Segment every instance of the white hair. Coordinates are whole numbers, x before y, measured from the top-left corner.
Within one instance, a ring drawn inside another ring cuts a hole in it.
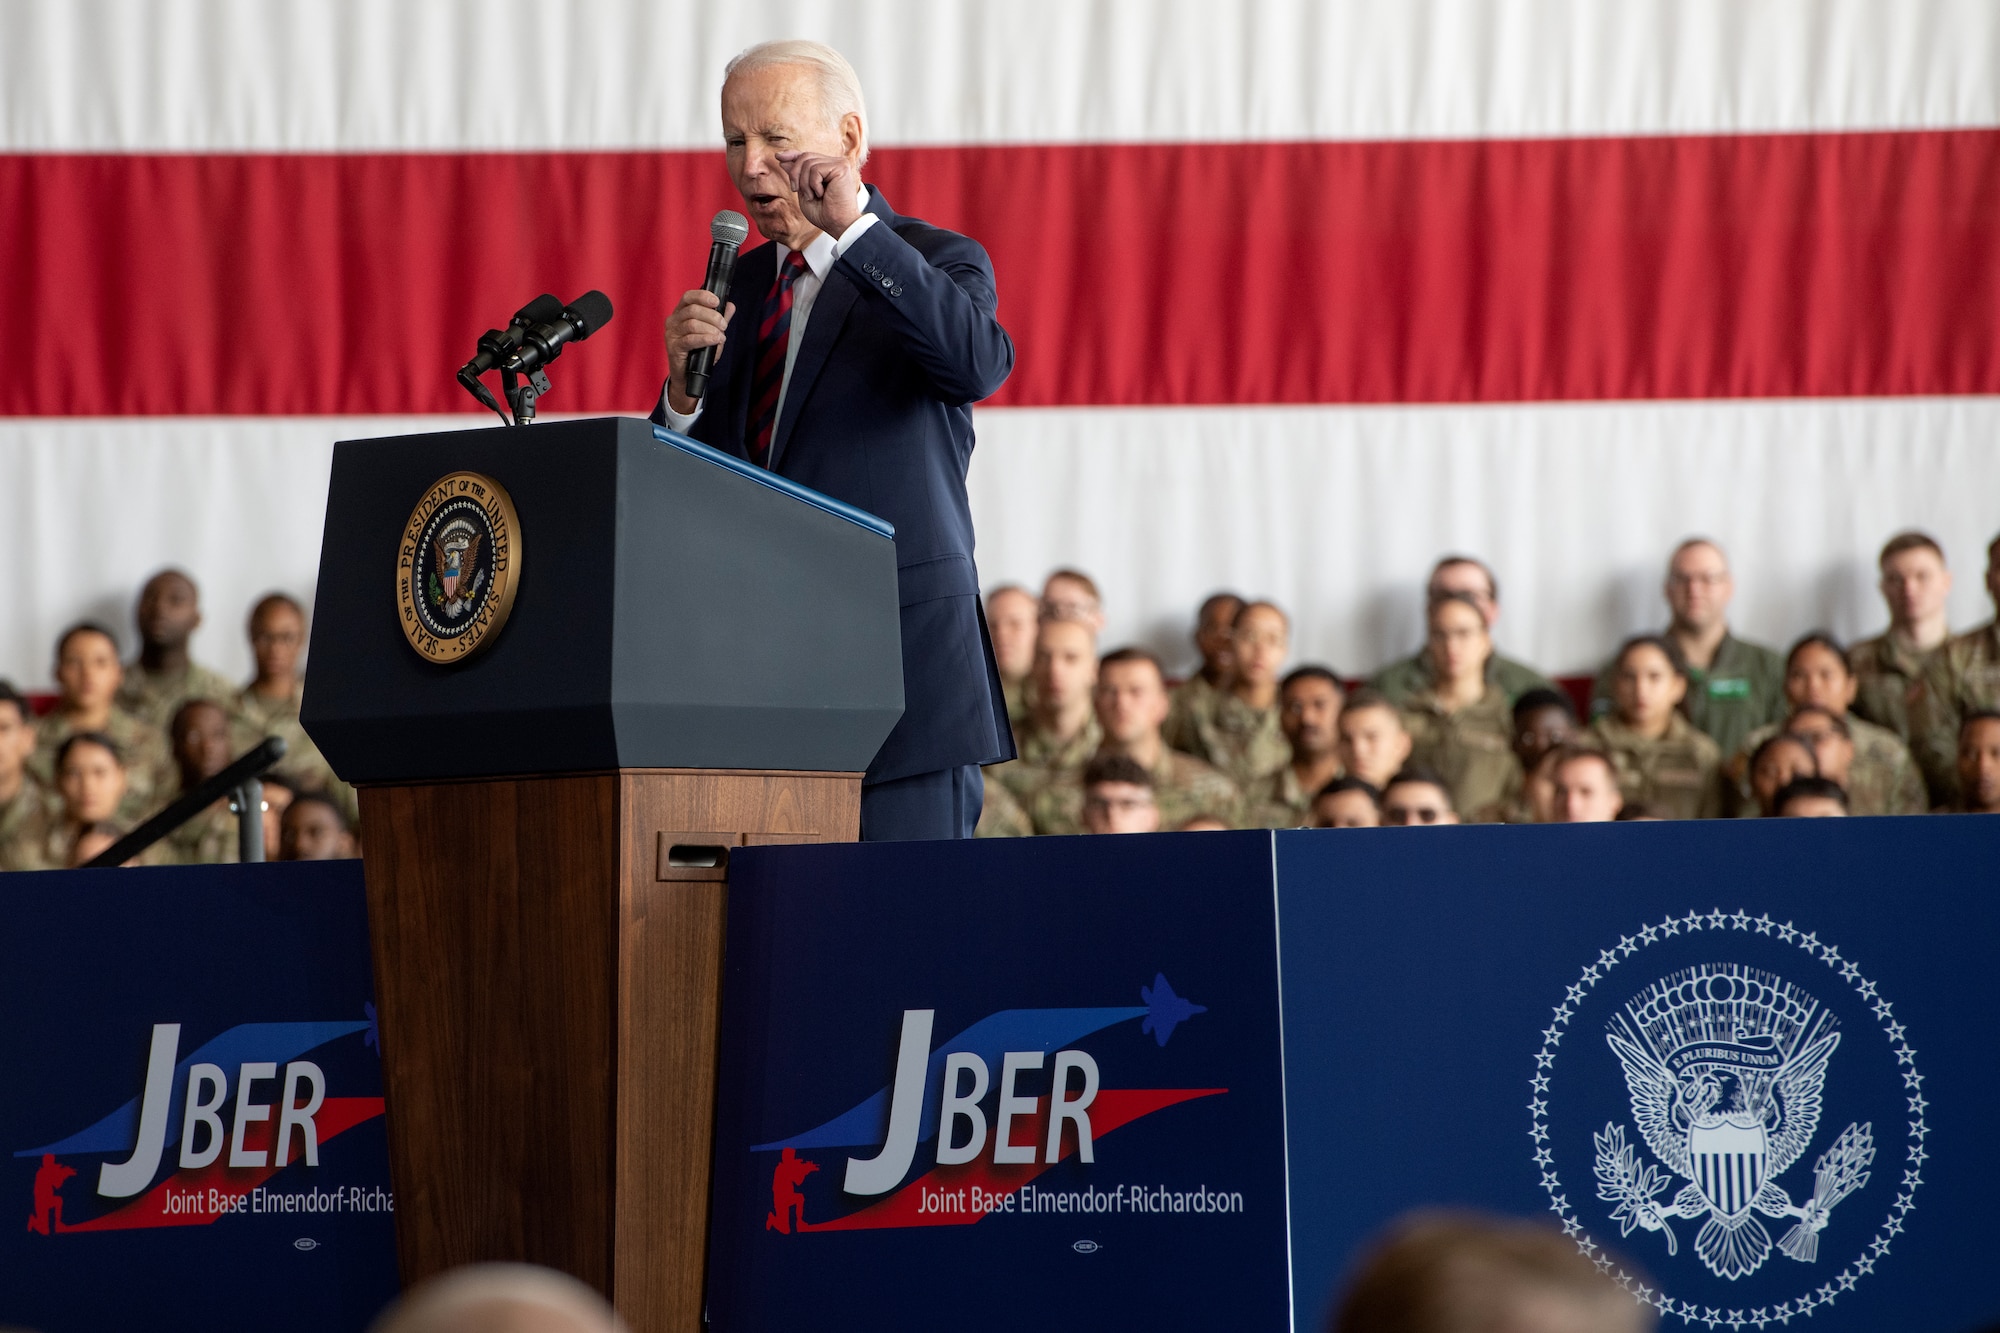
[[[852,113],[861,121],[860,162],[865,163],[868,156],[867,121],[861,84],[854,68],[840,52],[825,44],[800,38],[762,42],[747,48],[729,61],[724,70],[724,83],[738,73],[749,73],[771,67],[793,65],[808,67],[817,81],[821,109],[829,126],[837,129],[845,115]]]
[[[489,1263],[457,1269],[431,1279],[403,1298],[373,1326],[371,1333],[625,1333],[626,1327],[598,1293],[571,1276],[531,1265]]]

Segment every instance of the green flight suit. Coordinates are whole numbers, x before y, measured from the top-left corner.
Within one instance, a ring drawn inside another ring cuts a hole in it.
[[[1382,669],[1368,683],[1399,706],[1432,689],[1435,683],[1427,652],[1421,651],[1413,656]],[[1555,683],[1531,667],[1505,658],[1494,652],[1488,659],[1485,670],[1488,685],[1500,687],[1509,708],[1523,695],[1534,689],[1559,690]]]
[[[1446,781],[1455,809],[1466,822],[1485,817],[1520,787],[1520,765],[1513,751],[1511,702],[1503,689],[1490,682],[1479,700],[1449,713],[1428,689],[1410,698],[1402,708],[1404,725],[1412,737],[1411,764],[1434,768]]]

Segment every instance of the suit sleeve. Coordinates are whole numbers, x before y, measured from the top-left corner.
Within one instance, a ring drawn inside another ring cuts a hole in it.
[[[967,238],[955,237],[933,257],[924,254],[886,225],[870,227],[838,260],[865,296],[890,312],[892,326],[900,329],[910,356],[926,372],[941,398],[955,405],[973,403],[996,393],[1010,373],[1014,362],[1014,344],[996,317],[997,303],[992,266],[982,247]]]

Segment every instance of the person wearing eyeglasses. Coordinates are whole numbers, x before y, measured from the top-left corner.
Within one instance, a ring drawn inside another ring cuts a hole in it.
[[[1152,774],[1135,759],[1121,753],[1099,754],[1085,767],[1083,778],[1084,793],[1083,822],[1088,832],[1094,834],[1158,832],[1161,827],[1160,810],[1156,802]]]
[[[1459,824],[1460,818],[1452,804],[1450,791],[1442,776],[1433,770],[1417,765],[1409,765],[1392,778],[1383,793],[1381,824],[1390,827],[1414,827]]]

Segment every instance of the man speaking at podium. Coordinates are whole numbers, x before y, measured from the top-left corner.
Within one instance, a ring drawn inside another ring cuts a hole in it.
[[[753,46],[728,64],[720,97],[728,168],[753,224],[770,241],[739,258],[726,308],[704,289],[685,293],[664,327],[670,373],[653,420],[889,521],[896,529],[905,711],[864,776],[860,835],[867,840],[970,837],[984,798],[979,766],[1014,756],[1003,696],[980,604],[965,478],[974,443],[970,405],[998,390],[1013,367],[1013,343],[997,320],[993,267],[980,244],[898,213],[859,177],[868,149],[859,78],[842,55],[818,42],[782,41]],[[705,397],[688,396],[687,358],[702,347],[719,347]]]

